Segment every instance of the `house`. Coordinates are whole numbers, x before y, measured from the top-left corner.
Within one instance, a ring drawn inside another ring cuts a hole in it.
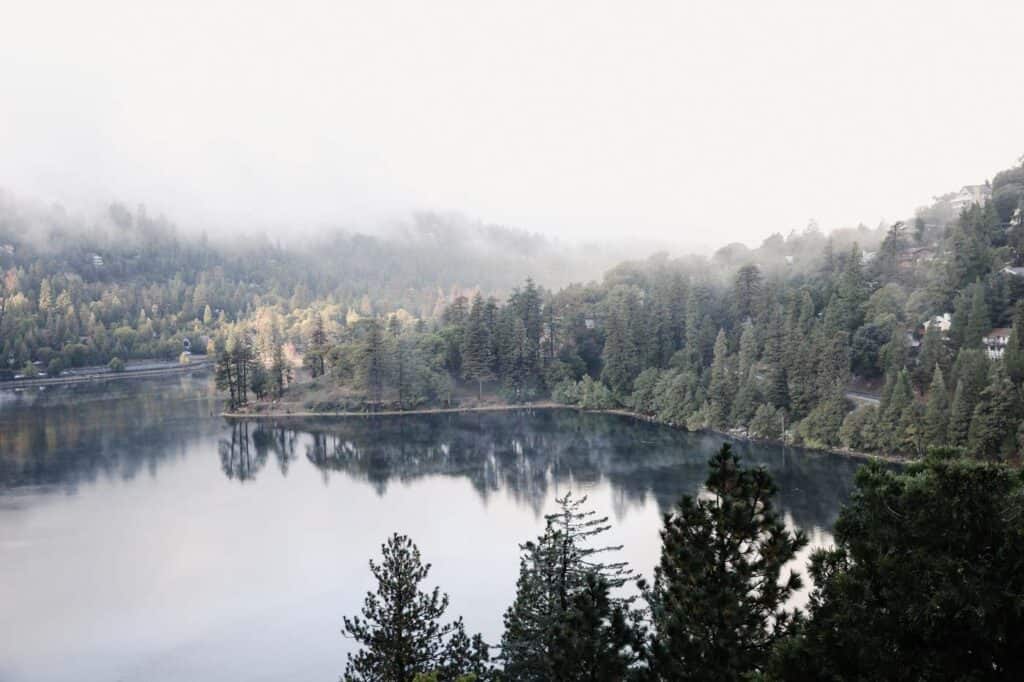
[[[974,204],[984,205],[991,196],[991,187],[986,184],[982,185],[966,185],[949,200],[950,207],[957,213]]]
[[[592,330],[596,327],[594,318],[585,318],[584,321],[585,329]]]
[[[926,324],[926,326],[936,326],[944,335],[948,333],[952,325],[952,317],[951,313],[944,313],[944,315],[932,317]]]
[[[1024,267],[1018,267],[1008,265],[1002,269],[1002,273],[1010,275],[1019,277],[1024,276]]]
[[[1011,328],[993,328],[982,340],[989,358],[994,360],[1002,358],[1011,333]]]
[[[97,268],[103,268],[104,264],[103,258],[98,254],[93,253],[91,256],[92,265]]]

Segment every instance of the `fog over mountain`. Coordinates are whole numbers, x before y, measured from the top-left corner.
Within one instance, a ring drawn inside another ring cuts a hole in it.
[[[143,205],[189,229],[263,231],[285,238],[326,227],[368,230],[406,219],[416,211],[449,212],[571,240],[623,241],[707,252],[733,240],[755,245],[772,232],[800,230],[813,218],[825,229],[904,218],[938,192],[984,181],[993,168],[1008,167],[1024,145],[1020,114],[1024,95],[1007,70],[1017,65],[1024,6],[1015,2],[986,3],[966,11],[962,3],[860,3],[845,7],[784,3],[515,3],[498,9],[477,3],[304,3],[186,2],[156,5],[101,0],[94,3],[49,2],[9,3],[3,13],[0,66],[0,185],[18,196],[63,204],[73,211],[103,210],[113,201]]]

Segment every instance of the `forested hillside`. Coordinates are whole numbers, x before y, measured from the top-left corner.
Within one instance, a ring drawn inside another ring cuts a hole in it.
[[[318,301],[307,307],[266,307],[228,338],[226,358],[237,350],[251,348],[250,329],[257,337],[256,351],[241,350],[240,368],[247,357],[268,358],[266,339],[290,340],[303,351],[313,375],[347,388],[346,404],[307,405],[311,409],[404,409],[448,400],[455,386],[481,393],[498,391],[509,402],[544,397],[592,408],[624,407],[687,428],[737,430],[759,438],[782,438],[817,446],[918,455],[931,445],[964,446],[980,456],[1008,456],[1019,449],[1024,432],[1017,434],[1024,407],[1019,395],[1024,377],[1024,167],[1001,172],[989,184],[965,188],[919,210],[915,218],[873,230],[864,227],[824,235],[813,224],[800,234],[774,235],[753,251],[740,245],[726,246],[710,259],[658,256],[613,267],[600,282],[548,291],[529,281],[504,301],[478,293],[473,298],[456,297],[436,320],[398,314],[356,317]],[[850,386],[863,390],[857,403],[850,400]]]
[[[320,233],[304,240],[285,234],[282,242],[242,235],[213,239],[180,230],[168,220],[116,204],[96,220],[73,216],[58,207],[44,208],[0,194],[0,371],[30,372],[109,362],[113,358],[177,358],[186,339],[213,337],[227,324],[250,318],[258,308],[270,306],[283,311],[304,308],[314,301],[346,315],[350,311],[367,317],[403,310],[410,317],[432,319],[459,293],[479,289],[503,296],[530,274],[552,285],[597,274],[614,260],[600,247],[583,248],[561,244],[523,231],[468,221],[453,215],[419,214],[376,235],[337,231]]]
[[[0,344],[10,370],[30,372],[133,357],[176,357],[188,336],[194,350],[220,352],[220,382],[236,405],[283,390],[301,359],[319,384],[339,387],[344,404],[306,405],[310,409],[402,409],[451,402],[453,394],[499,395],[511,402],[546,397],[591,408],[624,407],[686,428],[736,429],[758,438],[785,438],[811,445],[914,454],[941,443],[962,446],[987,457],[1018,451],[1024,369],[1024,227],[1021,220],[1024,166],[997,173],[992,181],[939,197],[905,222],[824,233],[813,223],[799,233],[771,235],[756,249],[732,243],[708,258],[659,256],[617,264],[598,282],[549,287],[572,274],[585,256],[527,233],[424,214],[385,237],[337,233],[303,246],[239,239],[227,244],[182,234],[165,220],[114,205],[102,221],[84,224],[56,210],[34,211],[7,199],[0,207],[0,263],[5,274],[0,310]],[[851,385],[868,397],[851,403]]]

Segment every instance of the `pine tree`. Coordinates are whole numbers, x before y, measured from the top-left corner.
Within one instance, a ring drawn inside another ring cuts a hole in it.
[[[494,378],[492,371],[493,360],[492,351],[492,330],[487,327],[486,304],[482,295],[478,292],[474,298],[467,322],[466,329],[463,339],[462,358],[462,370],[464,378],[478,382],[478,398],[482,398],[482,387],[484,382]]]
[[[608,312],[607,333],[602,357],[603,363],[602,378],[618,396],[627,396],[632,392],[633,382],[640,370],[638,359],[639,351],[635,342],[634,333],[629,324],[630,311],[627,309],[633,299],[629,297],[622,297],[612,302]]]
[[[364,336],[359,350],[358,371],[360,382],[367,392],[369,400],[374,403],[380,403],[383,394],[385,370],[385,357],[384,344],[379,321],[373,317],[364,323]]]
[[[759,268],[751,263],[740,268],[735,277],[733,293],[733,301],[735,320],[741,324],[749,320],[753,320],[759,317],[762,306],[762,278]]]
[[[940,368],[944,371],[948,369],[948,362],[946,350],[942,337],[942,333],[936,325],[928,324],[921,345],[914,376],[915,386],[922,391],[934,377],[934,368]]]
[[[1019,412],[1019,402],[1016,388],[1010,380],[1001,362],[992,362],[988,384],[983,391],[973,413],[968,435],[968,450],[977,457],[992,458],[1013,450]]]
[[[803,582],[794,571],[783,577],[783,568],[808,542],[802,531],[789,532],[771,503],[776,488],[765,469],[743,469],[727,443],[711,459],[706,487],[710,495],[697,498],[686,496],[664,520],[661,557],[652,586],[646,595],[651,611],[653,630],[649,643],[651,679],[659,680],[737,680],[762,669],[776,640],[790,633],[798,616],[784,607]]]
[[[279,342],[274,345],[270,370],[271,380],[274,392],[278,397],[282,397],[285,387],[292,381],[292,369],[285,356],[283,344]]]
[[[637,657],[636,652],[640,646],[633,625],[628,621],[624,607],[610,599],[608,584],[599,576],[588,572],[583,587],[574,594],[555,636],[551,663],[552,679],[561,682],[619,682],[627,678],[631,667]]]
[[[1024,302],[1018,304],[1014,315],[1012,327],[1007,346],[1004,351],[1003,360],[1007,373],[1012,382],[1019,385],[1024,379]]]
[[[991,330],[990,312],[985,297],[985,289],[979,282],[972,286],[971,305],[966,328],[965,329],[963,343],[965,348],[979,348],[983,337]]]
[[[731,411],[732,401],[736,391],[735,381],[728,352],[726,336],[724,330],[720,330],[715,343],[709,390],[710,411],[708,418],[712,427],[718,429],[728,428]]]
[[[924,420],[924,427],[923,440],[928,447],[938,447],[946,445],[950,419],[949,398],[941,366],[936,365],[933,372],[933,377],[928,392],[927,405]]]
[[[900,370],[896,377],[891,394],[880,417],[880,433],[886,448],[892,451],[900,451],[906,444],[904,413],[912,406],[914,398],[906,370]]]
[[[607,649],[601,644],[609,638],[620,639],[618,618],[626,619],[627,600],[610,598],[608,622],[601,626],[591,626],[591,640],[566,641],[574,619],[587,618],[593,623],[593,617],[579,611],[595,600],[594,590],[617,589],[634,577],[625,562],[602,563],[602,555],[622,549],[617,546],[595,547],[591,545],[595,538],[610,529],[606,519],[584,509],[586,498],[574,499],[568,494],[557,500],[561,511],[547,516],[545,532],[536,541],[523,544],[515,601],[504,616],[505,628],[501,646],[501,658],[507,679],[534,681],[561,679],[556,670],[571,662],[573,654],[586,650]]]
[[[349,655],[343,679],[347,682],[411,682],[417,675],[438,672],[438,680],[454,682],[459,676],[486,671],[488,657],[487,648],[480,636],[467,637],[461,618],[451,623],[442,623],[448,604],[448,597],[436,587],[430,592],[421,592],[420,585],[428,576],[431,565],[422,563],[419,550],[407,536],[393,534],[382,547],[383,562],[370,561],[370,567],[378,586],[377,591],[367,593],[360,616],[344,617],[343,635],[354,640],[363,647],[357,652]]]
[[[963,380],[958,380],[956,386],[950,411],[949,428],[947,436],[948,444],[954,447],[961,447],[966,446],[972,417],[973,407],[969,402]]]
[[[313,320],[313,328],[310,335],[309,343],[309,347],[303,361],[310,369],[311,373],[314,378],[325,374],[325,358],[327,351],[327,336],[324,327],[323,318],[320,313],[315,313]]]

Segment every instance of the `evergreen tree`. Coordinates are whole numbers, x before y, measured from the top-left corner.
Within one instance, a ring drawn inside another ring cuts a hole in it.
[[[802,633],[779,646],[768,678],[786,680],[1007,680],[1024,678],[1024,610],[1020,609],[1024,583],[1024,538],[1019,530],[1024,506],[1020,473],[1009,468],[938,455],[897,470],[874,462],[857,471],[857,488],[835,524],[835,547],[814,553],[810,569],[815,585]]]
[[[476,381],[478,385],[478,398],[482,398],[482,387],[484,382],[493,379],[492,367],[494,363],[492,344],[492,331],[487,325],[487,317],[486,304],[482,295],[478,292],[474,298],[467,322],[466,331],[463,339],[462,358],[462,366],[463,376],[467,379]]]
[[[736,391],[735,380],[728,353],[726,336],[724,330],[720,330],[715,343],[709,390],[710,411],[708,417],[710,424],[713,428],[719,429],[728,428],[733,397]]]
[[[1004,352],[1003,359],[1007,374],[1013,383],[1019,385],[1024,379],[1024,302],[1018,304],[1013,319],[1012,329]]]
[[[359,349],[358,372],[360,384],[366,389],[369,400],[373,403],[378,404],[382,401],[386,366],[386,357],[383,338],[379,321],[374,318],[365,321],[363,330],[363,341]]]
[[[572,657],[590,651],[595,657],[601,652],[601,666],[608,670],[627,660],[628,654],[621,650],[614,657],[608,648],[608,641],[622,641],[629,638],[621,629],[626,617],[627,600],[610,599],[607,608],[598,603],[607,597],[607,590],[619,588],[634,576],[624,562],[601,562],[603,554],[621,549],[617,546],[595,547],[591,545],[594,539],[609,529],[607,519],[583,508],[587,498],[573,499],[569,494],[557,500],[561,510],[546,517],[546,531],[535,541],[523,545],[515,600],[504,616],[505,628],[501,646],[501,657],[506,678],[527,682],[560,679],[559,672],[572,663]],[[588,622],[589,632],[575,630],[574,623],[582,619]],[[595,601],[599,613],[594,615]]]
[[[283,345],[282,343],[275,343],[272,354],[270,373],[271,381],[274,393],[279,397],[282,397],[285,387],[292,381],[292,369],[285,356]]]
[[[979,348],[983,337],[991,330],[991,323],[989,309],[985,297],[985,289],[979,282],[972,286],[971,305],[963,340],[963,346],[967,348]]]
[[[707,483],[708,497],[684,497],[664,522],[661,559],[647,597],[650,606],[653,629],[649,644],[651,678],[658,680],[738,680],[764,668],[774,642],[792,631],[797,614],[784,608],[791,595],[801,587],[800,575],[792,572],[783,577],[783,568],[808,542],[802,532],[789,533],[771,502],[776,489],[766,470],[742,468],[727,443],[711,459]]]
[[[928,447],[939,447],[947,444],[947,437],[949,430],[950,413],[949,398],[941,366],[936,365],[933,372],[933,377],[928,391],[927,406],[925,414],[923,440]]]
[[[740,268],[735,277],[733,293],[733,301],[735,320],[741,324],[749,320],[757,319],[760,315],[762,304],[762,277],[759,269],[756,265],[750,264]]]
[[[310,368],[311,374],[314,378],[325,374],[325,356],[328,350],[327,336],[325,330],[322,316],[318,311],[313,318],[313,328],[310,335],[309,346],[303,362]]]
[[[961,447],[966,446],[973,412],[973,407],[969,402],[963,380],[957,382],[950,411],[949,427],[947,435],[948,445],[955,447]]]
[[[896,377],[891,394],[880,417],[880,434],[887,449],[894,452],[905,451],[906,439],[904,413],[913,406],[914,398],[906,370],[900,370]]]
[[[1020,411],[1017,391],[1007,375],[1002,362],[992,362],[988,384],[981,393],[980,399],[974,410],[968,434],[968,450],[978,457],[994,458],[1014,450],[1017,426]]]
[[[638,352],[633,329],[629,328],[630,311],[627,307],[633,303],[632,297],[624,295],[613,301],[608,312],[607,333],[602,357],[603,363],[602,378],[617,395],[627,396],[632,392],[633,382],[640,370]]]
[[[946,350],[942,337],[942,333],[936,325],[928,324],[921,345],[914,374],[914,382],[916,387],[923,391],[934,377],[934,368],[939,368],[945,371],[949,368]]]
[[[362,645],[358,652],[349,655],[343,679],[347,682],[411,682],[417,675],[437,672],[439,680],[453,682],[463,675],[486,673],[489,654],[480,635],[467,637],[461,618],[449,623],[442,623],[448,604],[448,597],[436,587],[430,592],[421,592],[420,585],[428,576],[431,565],[422,563],[419,550],[407,536],[393,534],[382,547],[383,560],[379,564],[371,560],[370,567],[378,586],[377,591],[367,593],[360,616],[344,617],[343,634]]]
[[[640,646],[634,627],[628,620],[625,607],[610,600],[608,584],[600,576],[588,572],[583,587],[574,593],[555,635],[551,661],[552,679],[561,682],[618,682],[627,678]]]

